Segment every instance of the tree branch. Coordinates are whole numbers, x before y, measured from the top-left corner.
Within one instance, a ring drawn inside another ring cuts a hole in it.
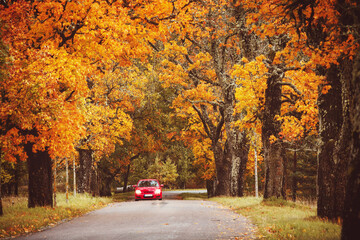
[[[206,132],[210,139],[214,139],[212,138],[212,134],[211,131],[210,131],[206,121],[201,111],[193,104],[192,105],[193,109],[198,113],[198,115],[200,118],[203,124],[205,132]]]
[[[297,89],[297,88],[294,84],[287,82],[279,82],[276,84],[283,86],[288,86],[292,88],[297,94],[301,96],[302,95],[301,91]]]

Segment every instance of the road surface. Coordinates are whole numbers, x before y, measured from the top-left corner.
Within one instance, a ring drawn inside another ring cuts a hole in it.
[[[38,239],[86,239],[103,240],[112,239],[120,240],[167,239],[195,240],[222,239],[254,239],[253,231],[254,227],[247,219],[216,203],[208,201],[178,200],[172,200],[174,195],[178,193],[172,192],[164,192],[163,201],[156,200],[132,201],[112,204],[102,209],[94,211],[83,216],[61,224],[57,226],[43,231],[18,238],[16,239],[27,239],[31,240]]]

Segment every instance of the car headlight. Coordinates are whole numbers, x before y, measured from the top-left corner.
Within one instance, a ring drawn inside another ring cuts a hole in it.
[[[156,189],[155,192],[156,196],[157,195],[161,194],[161,189]]]
[[[141,194],[141,190],[136,190],[135,193],[136,195],[140,195]]]

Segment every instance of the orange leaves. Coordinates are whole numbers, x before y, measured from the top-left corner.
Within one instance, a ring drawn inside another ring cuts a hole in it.
[[[119,3],[109,4],[105,1],[92,1],[88,0],[72,1],[63,0],[59,1],[46,0],[30,3],[22,0],[9,3],[9,8],[1,8],[0,15],[5,24],[1,26],[4,31],[3,39],[9,46],[13,64],[8,70],[11,75],[4,86],[8,100],[1,109],[1,121],[9,120],[21,130],[34,130],[37,134],[24,136],[10,132],[1,137],[1,143],[14,146],[12,151],[8,146],[8,154],[20,154],[20,149],[15,147],[27,141],[34,143],[34,151],[47,149],[52,157],[61,156],[69,156],[74,150],[74,145],[87,134],[92,136],[89,144],[96,149],[108,153],[112,151],[114,143],[128,138],[132,128],[132,122],[126,112],[134,110],[139,101],[131,96],[141,96],[140,91],[129,82],[125,83],[117,82],[113,79],[138,79],[139,74],[129,74],[123,78],[119,77],[121,73],[114,71],[120,67],[128,67],[131,63],[130,58],[144,59],[148,51],[149,47],[145,40],[149,35],[143,25],[135,24],[128,14],[128,10]],[[113,75],[104,73],[113,68]],[[90,105],[86,99],[91,99],[95,103]],[[95,87],[90,86],[91,81],[95,81]],[[122,88],[122,84],[131,86]],[[107,87],[111,85],[116,87]]]
[[[10,162],[16,162],[16,158],[13,156],[19,156],[21,160],[25,160],[26,156],[27,155],[23,152],[23,148],[19,145],[24,141],[24,137],[19,134],[19,130],[16,128],[11,128],[5,135],[1,135],[0,137],[1,149],[4,153],[4,159]]]

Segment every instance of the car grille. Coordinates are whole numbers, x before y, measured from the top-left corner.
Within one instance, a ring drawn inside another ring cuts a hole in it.
[[[145,194],[150,194],[154,193],[154,191],[150,191],[146,190],[142,192]]]

